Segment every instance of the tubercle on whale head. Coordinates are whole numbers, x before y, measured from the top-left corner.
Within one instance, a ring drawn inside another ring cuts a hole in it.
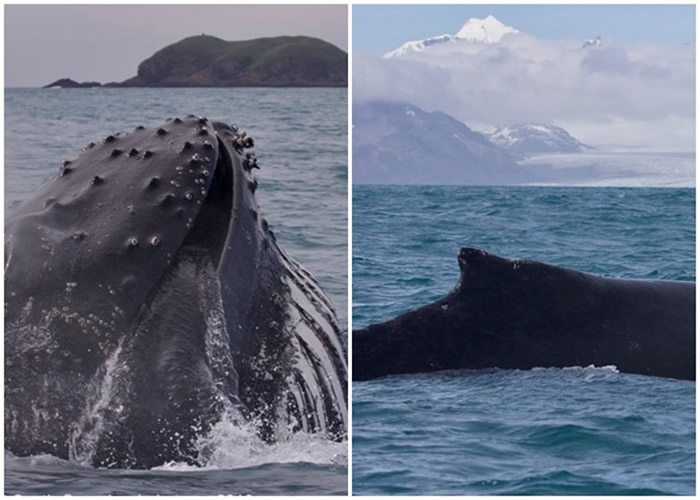
[[[217,226],[228,226],[228,237],[221,241],[220,255],[212,259],[218,266],[228,266],[238,259],[233,256],[255,251],[260,248],[267,252],[268,245],[267,240],[272,238],[271,231],[267,231],[262,222],[262,217],[258,217],[259,211],[255,197],[258,182],[255,178],[248,163],[256,162],[254,153],[244,151],[253,145],[252,137],[237,127],[220,121],[207,121],[207,125],[211,127],[212,133],[209,138],[195,141],[206,151],[213,149],[218,150],[220,159],[217,163],[200,172],[204,176],[213,177],[206,199],[218,199],[229,207],[231,216]],[[256,229],[251,233],[247,232],[246,227]],[[231,261],[227,265],[226,260]]]
[[[114,133],[101,140],[89,143],[77,157],[63,162],[57,178],[46,184],[32,197],[15,206],[6,217],[6,229],[13,233],[25,226],[39,228],[25,239],[15,238],[10,250],[21,253],[24,246],[32,246],[31,238],[43,238],[37,257],[52,261],[63,258],[93,262],[106,251],[115,263],[109,268],[138,267],[147,256],[144,248],[167,248],[167,253],[173,254],[187,236],[185,221],[196,217],[212,183],[213,171],[219,152],[213,128],[208,121],[179,119],[163,125],[146,129],[143,125],[126,134]],[[53,273],[36,276],[31,286],[44,290],[55,280],[57,289],[62,290],[57,267]],[[71,307],[80,302],[77,295],[100,295],[105,288],[90,293],[84,285],[79,293],[70,294]],[[197,160],[192,172],[181,172],[176,168],[193,157]],[[29,279],[13,273],[10,277],[11,284],[28,283]],[[198,133],[203,127],[212,133],[208,141],[199,138]],[[124,243],[133,235],[141,244],[136,248]],[[189,142],[192,149],[180,156],[178,148]],[[154,269],[168,266],[165,260],[152,262]],[[103,271],[106,281],[118,279]],[[148,244],[157,233],[158,245]],[[76,242],[82,242],[81,247],[75,247]]]
[[[195,221],[208,201],[220,208],[206,211],[200,222],[222,236],[206,238],[220,258],[228,242],[223,238],[228,224],[214,224],[223,218],[217,215],[231,208],[232,189],[240,195],[240,204],[252,207],[244,212],[261,233],[259,244],[266,248],[268,240],[274,237],[263,225],[254,196],[258,184],[251,171],[259,167],[254,153],[245,150],[253,146],[253,139],[237,127],[194,116],[173,119],[160,126],[146,128],[139,125],[129,134],[113,133],[98,141],[89,143],[76,159],[66,160],[61,166],[58,184],[51,183],[34,198],[19,204],[39,222],[50,227],[60,217],[60,225],[67,227],[64,239],[86,243],[79,252],[81,257],[85,252],[95,254],[115,247],[114,257],[136,247],[124,243],[132,237],[139,239],[138,252],[123,253],[121,265],[139,266],[143,248],[167,246],[166,253],[173,254],[177,245],[196,227]],[[111,228],[138,224],[125,234],[107,230],[98,214],[87,221],[80,220],[79,214],[86,213],[86,206],[100,211],[104,205],[113,208],[109,216]],[[53,231],[52,246],[63,245],[58,231]],[[157,244],[146,244],[164,231],[169,238],[156,238]],[[233,186],[232,169],[236,172],[237,181]],[[144,214],[154,215],[145,219]]]

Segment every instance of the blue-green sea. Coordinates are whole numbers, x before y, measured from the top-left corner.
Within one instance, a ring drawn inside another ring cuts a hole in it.
[[[485,494],[575,495],[696,494],[695,382],[622,374],[611,366],[558,369],[457,371],[387,377],[353,384],[353,494],[458,495]],[[695,280],[695,189],[629,188],[382,186],[353,186],[353,329],[382,321],[446,295],[460,276],[456,257],[460,247],[475,247],[506,257],[536,260],[611,277]]]
[[[75,158],[86,144],[116,132],[128,132],[138,125],[156,126],[171,117],[195,114],[237,125],[254,138],[260,167],[257,194],[260,208],[281,246],[315,276],[336,308],[342,326],[347,329],[347,89],[341,89],[5,89],[5,209],[30,195],[40,184],[56,173],[63,160]],[[337,443],[311,436],[298,436],[291,442],[268,447],[249,435],[232,433],[209,437],[217,443],[216,459],[200,470],[183,464],[169,464],[156,470],[140,471],[99,470],[49,456],[19,458],[5,453],[5,493],[39,495],[90,495],[113,494],[146,495],[242,495],[331,495],[347,493],[347,442]]]

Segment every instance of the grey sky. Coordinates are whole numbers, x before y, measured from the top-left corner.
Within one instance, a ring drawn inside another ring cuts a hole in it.
[[[120,81],[135,75],[138,64],[158,50],[185,37],[204,33],[228,40],[242,40],[266,36],[289,35],[305,35],[321,38],[347,51],[347,5],[70,5],[6,5],[5,13],[5,86],[10,87],[41,86],[62,77],[69,77],[79,81]]]

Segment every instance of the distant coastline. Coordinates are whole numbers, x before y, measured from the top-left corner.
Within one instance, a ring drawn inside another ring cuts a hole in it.
[[[103,83],[95,81],[81,82],[65,77],[53,81],[42,88],[172,88],[284,87],[347,87],[347,53],[332,44],[316,38],[301,36],[283,36],[240,41],[226,41],[209,35],[200,35],[186,38],[162,49],[138,65],[137,75],[122,82]]]

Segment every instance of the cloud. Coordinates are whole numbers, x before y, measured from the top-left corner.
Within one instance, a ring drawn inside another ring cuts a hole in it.
[[[581,41],[548,41],[521,34],[505,36],[498,44],[489,45],[459,41],[430,46],[427,50],[400,58],[385,60],[369,54],[354,52],[353,98],[358,100],[373,99],[405,100],[429,111],[441,110],[471,125],[498,125],[517,122],[539,122],[566,125],[584,142],[627,145],[660,150],[695,150],[695,45],[645,45],[625,47],[603,38],[604,46],[581,49]],[[643,132],[635,139],[635,125]],[[668,129],[669,123],[680,128]],[[609,133],[604,128],[612,124]]]
[[[629,59],[625,50],[619,47],[611,47],[607,48],[602,48],[586,50],[586,54],[581,61],[581,68],[585,71],[593,73],[630,75],[634,70],[634,66]]]

